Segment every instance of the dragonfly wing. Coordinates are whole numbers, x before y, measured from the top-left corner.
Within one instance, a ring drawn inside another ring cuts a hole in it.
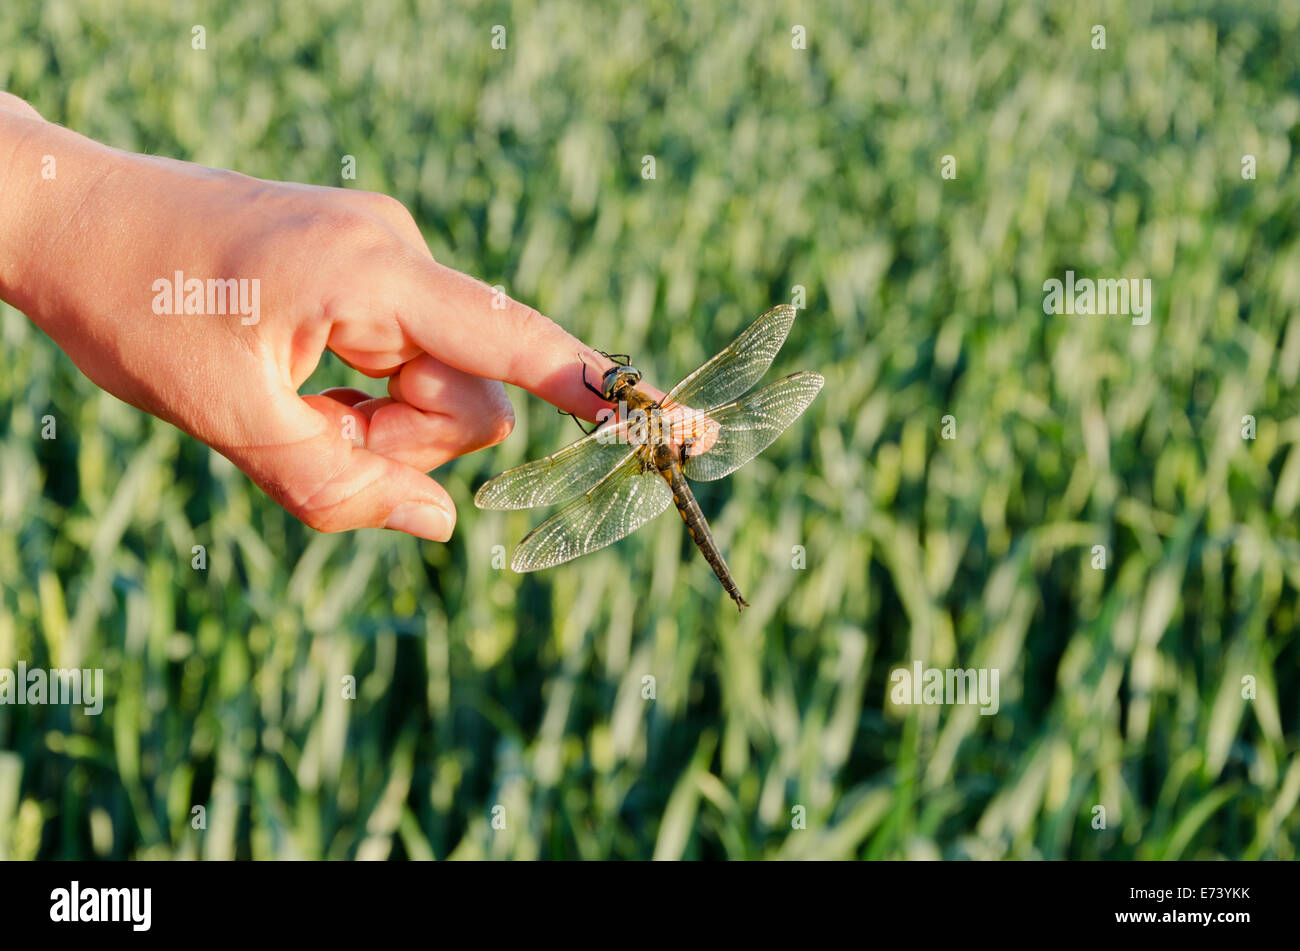
[[[672,490],[656,470],[642,468],[643,453],[636,452],[587,493],[572,501],[526,536],[512,555],[511,569],[520,573],[551,567],[605,547],[624,537],[646,522],[660,514],[673,504]]]
[[[727,347],[679,383],[666,397],[663,405],[675,404],[702,409],[730,402],[748,391],[767,370],[786,339],[796,314],[795,307],[780,305],[762,315]]]
[[[627,420],[604,428],[546,457],[512,468],[488,481],[477,492],[473,501],[479,509],[501,510],[522,509],[552,505],[565,502],[588,491],[622,462],[633,450],[627,443]]]
[[[706,451],[698,455],[689,455],[682,465],[682,473],[692,480],[709,481],[724,477],[749,461],[774,441],[806,408],[822,388],[825,379],[818,372],[804,371],[787,377],[747,394],[739,400],[708,411],[707,418],[717,426],[716,438]]]

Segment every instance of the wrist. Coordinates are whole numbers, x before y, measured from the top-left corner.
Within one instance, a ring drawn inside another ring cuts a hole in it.
[[[0,299],[27,313],[39,325],[42,300],[48,302],[55,289],[56,268],[52,268],[55,250],[64,234],[76,228],[76,213],[105,172],[119,161],[119,153],[44,119],[24,102],[8,94],[0,94]]]
[[[32,202],[33,180],[27,168],[28,144],[44,121],[25,109],[26,103],[7,93],[0,95],[0,299],[17,306],[15,299],[22,283],[23,257],[21,246]]]

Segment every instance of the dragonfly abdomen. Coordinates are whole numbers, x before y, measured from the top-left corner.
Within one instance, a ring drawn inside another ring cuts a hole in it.
[[[681,470],[679,463],[669,451],[667,466],[659,469],[671,487],[674,502],[685,523],[687,530],[723,586],[742,612],[747,603],[743,597],[723,557],[714,540],[707,522]]]

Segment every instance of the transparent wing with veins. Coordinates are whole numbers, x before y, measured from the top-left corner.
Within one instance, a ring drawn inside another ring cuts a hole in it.
[[[788,305],[780,305],[762,315],[733,341],[730,345],[677,384],[662,402],[665,408],[675,405],[706,411],[736,399],[749,390],[767,370],[786,339],[796,314],[796,309]]]
[[[473,500],[479,509],[501,510],[524,509],[559,504],[587,492],[628,456],[632,450],[627,437],[628,420],[608,426],[552,454],[508,470],[485,483],[477,492]]]
[[[689,454],[682,465],[682,472],[687,478],[699,481],[710,481],[724,477],[751,460],[773,442],[806,408],[822,388],[825,379],[818,372],[804,371],[787,377],[752,392],[733,402],[707,411],[707,420],[716,427],[711,445],[700,454]]]
[[[525,536],[512,556],[511,569],[521,573],[551,567],[608,546],[659,515],[673,504],[672,490],[656,470],[643,468],[644,449],[632,451],[626,460],[585,494],[572,501]]]

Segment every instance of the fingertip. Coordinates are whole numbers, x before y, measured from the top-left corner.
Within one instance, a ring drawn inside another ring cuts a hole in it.
[[[385,522],[384,528],[396,530],[435,542],[446,542],[452,537],[456,521],[456,513],[448,497],[446,506],[430,500],[416,500],[401,503],[394,509]]]

